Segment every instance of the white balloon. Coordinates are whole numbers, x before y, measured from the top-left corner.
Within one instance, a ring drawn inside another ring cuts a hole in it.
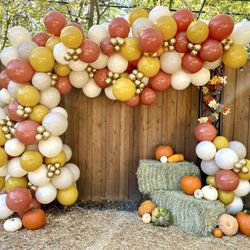
[[[68,145],[64,144],[63,147],[63,149],[62,149],[66,156],[66,162],[70,160],[72,156],[72,151],[70,147]]]
[[[27,60],[29,59],[29,56],[31,52],[34,48],[38,47],[38,45],[34,42],[30,40],[26,41],[24,41],[18,45],[17,49],[18,53],[18,54],[20,57],[21,58]]]
[[[101,88],[95,83],[94,79],[92,79],[82,88],[83,92],[86,96],[90,98],[94,98],[100,95],[100,94],[102,90],[102,88]]]
[[[63,43],[60,43],[56,44],[56,45],[53,50],[53,54],[55,59],[58,63],[63,64],[65,65],[70,63],[70,61],[66,61],[64,58],[65,55],[68,49]]]
[[[222,62],[222,58],[221,57],[219,58],[215,61],[211,62],[205,61],[204,64],[204,68],[210,69],[214,69],[220,66]]]
[[[19,89],[20,88],[24,86],[26,86],[29,84],[18,83],[11,80],[8,85],[8,91],[12,98],[16,98],[17,93]]]
[[[250,21],[246,20],[244,20],[239,23],[237,23],[234,27],[234,29],[231,35],[230,34],[230,38],[232,38],[234,42],[235,43],[243,45],[250,43]]]
[[[6,106],[7,105],[0,100],[0,107],[2,108]]]
[[[125,72],[128,66],[128,61],[125,59],[119,54],[115,54],[111,56],[110,56],[108,61],[108,65],[107,65],[109,70],[116,73],[121,73]]]
[[[66,164],[65,165],[66,169],[67,168],[72,172],[73,176],[73,180],[75,180],[72,182],[75,182],[79,179],[80,175],[80,170],[78,166],[72,163],[68,163]]]
[[[38,146],[40,153],[46,157],[54,157],[58,155],[62,150],[63,144],[61,138],[57,136],[51,136],[49,139],[40,141],[38,145]]]
[[[174,89],[178,90],[182,90],[187,88],[190,84],[191,78],[190,74],[182,70],[179,70],[179,71],[173,74],[171,78],[171,85]]]
[[[5,148],[4,146],[6,153],[10,156],[15,157],[20,155],[24,152],[25,148],[25,145],[18,140],[17,138],[12,138],[14,139],[8,140],[5,144]]]
[[[7,164],[6,164],[0,167],[0,176],[5,176],[9,173],[8,172]]]
[[[109,23],[102,23],[101,26],[107,31],[108,31]],[[108,35],[106,36],[109,36],[109,34],[107,32]]]
[[[231,148],[237,155],[239,159],[240,160],[246,158],[247,152],[246,147],[241,142],[237,141],[230,141],[229,144],[229,148]]]
[[[161,68],[165,73],[172,74],[180,70],[182,62],[181,57],[178,52],[164,52],[161,56],[160,58]]]
[[[5,219],[12,215],[13,213],[13,211],[12,211],[8,208],[6,204],[6,200],[7,194],[1,194],[0,197],[0,219]]]
[[[66,110],[64,108],[60,107],[56,107],[52,109],[51,108],[50,112],[54,112],[62,114],[67,120],[68,118],[68,114]]]
[[[222,169],[232,169],[234,166],[238,161],[238,157],[237,155],[232,149],[228,148],[223,148],[219,150],[218,150],[215,156],[215,161],[218,166]]]
[[[4,119],[6,116],[6,114],[3,108],[0,108],[0,119]]]
[[[69,78],[71,85],[75,87],[76,88],[82,88],[86,85],[89,80],[89,76],[87,72],[87,71],[83,70],[85,71],[71,71],[69,75]]]
[[[1,52],[0,55],[0,57],[1,61],[4,66],[8,66],[7,65],[11,60],[18,59],[19,57],[17,49],[14,47],[10,47],[12,46],[4,48]]]
[[[61,173],[57,176],[58,175],[54,175],[51,180],[51,181],[55,188],[60,189],[65,189],[69,187],[73,184],[74,180],[73,174],[72,172],[69,168],[63,167],[64,168],[60,168]]]
[[[236,197],[235,195],[233,202],[226,206],[227,212],[233,215],[235,215],[241,211],[242,211],[243,207],[243,202],[241,198],[240,197]]]
[[[207,84],[210,79],[210,71],[206,68],[203,67],[202,69],[195,73],[191,74],[191,83],[196,86],[202,86],[206,84]]]
[[[100,53],[96,61],[90,64],[93,68],[98,69],[102,69],[106,67],[108,62],[109,57],[106,55],[102,53]]]
[[[50,183],[47,184],[43,186],[39,187],[38,188],[36,192],[35,191],[35,196],[38,202],[40,202],[42,204],[48,204],[55,200],[57,195],[57,191],[55,187]]]
[[[49,88],[40,92],[40,104],[42,104],[50,109],[54,108],[55,107],[60,103],[61,97],[59,92],[56,88],[52,87],[49,87]]]
[[[88,65],[88,64],[80,60],[76,60],[78,61],[73,61],[69,63],[69,67],[74,71],[82,71],[86,69]]]
[[[12,99],[13,100],[10,94],[7,89],[3,88],[0,90],[0,101],[4,103],[4,104],[8,104],[11,103]]]
[[[110,86],[104,89],[104,91],[106,96],[111,100],[116,100],[116,98],[113,94],[112,90],[112,86]]]
[[[220,168],[217,166],[214,160],[207,160],[209,161],[202,160],[201,163],[201,168],[203,172],[207,175],[214,176]]]
[[[48,89],[51,85],[52,81],[50,76],[46,73],[40,72],[38,72],[34,74],[32,78],[32,85],[39,90],[43,91],[44,90]]]
[[[31,40],[32,37],[30,33],[25,27],[20,26],[16,26],[12,28],[8,31],[8,37],[9,41],[12,45],[12,46],[16,47],[21,43],[24,41]]]
[[[250,191],[250,184],[248,180],[241,180],[241,178],[238,186],[234,191],[235,196],[242,197],[248,195],[248,194]]]
[[[198,143],[196,147],[196,153],[199,158],[203,160],[212,160],[214,157],[216,152],[216,148],[214,144],[212,142],[208,141],[203,141],[199,143]]]
[[[92,40],[93,41],[97,44],[99,45],[100,43],[103,38],[108,37],[108,33],[106,29],[101,25],[94,25],[89,29],[88,34],[88,39]]]
[[[28,174],[28,179],[30,183],[36,186],[43,186],[49,183],[50,179],[47,177],[47,173],[48,171],[45,165],[43,163],[39,168],[34,171],[30,171]]]
[[[8,173],[10,176],[15,177],[21,177],[25,176],[28,172],[22,168],[21,164],[20,163],[20,157],[16,157],[9,160],[9,161],[7,165]]]
[[[154,22],[162,16],[170,16],[171,14],[168,8],[169,7],[161,6],[157,6],[155,7],[149,12],[149,16],[148,17],[151,22]]]
[[[52,135],[57,136],[61,135],[66,131],[68,126],[68,122],[64,115],[57,112],[50,112],[43,118],[42,125],[47,131],[48,131],[52,133]]]
[[[132,33],[134,37],[138,38],[140,34],[144,29],[148,28],[153,27],[153,23],[147,18],[139,18],[133,23],[132,28]]]

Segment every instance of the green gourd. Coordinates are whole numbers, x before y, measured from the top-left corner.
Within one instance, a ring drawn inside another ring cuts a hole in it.
[[[156,207],[152,212],[152,223],[156,226],[166,227],[172,224],[172,218],[171,214],[167,209],[163,208]]]

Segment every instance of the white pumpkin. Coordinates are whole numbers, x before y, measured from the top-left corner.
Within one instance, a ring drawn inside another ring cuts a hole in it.
[[[196,199],[200,199],[204,198],[204,194],[202,190],[200,189],[196,189],[194,192],[194,196]]]
[[[151,215],[149,213],[145,213],[142,217],[142,219],[143,223],[148,224],[151,222]]]
[[[218,198],[218,194],[217,190],[213,187],[209,185],[205,186],[201,189],[203,192],[205,200],[206,199],[212,201],[216,200]]]
[[[4,230],[10,232],[14,232],[22,228],[22,222],[20,218],[16,217],[17,218],[13,218],[6,220],[4,224],[3,223]]]

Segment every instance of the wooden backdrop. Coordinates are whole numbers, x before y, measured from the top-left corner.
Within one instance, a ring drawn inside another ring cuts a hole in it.
[[[63,104],[69,113],[69,127],[65,137],[66,142],[73,148],[73,161],[81,168],[81,176],[78,184],[80,192],[80,199],[89,200],[96,200],[105,199],[120,200],[135,199],[139,197],[136,176],[136,171],[139,159],[146,158],[152,158],[156,146],[162,143],[172,145],[176,152],[184,153],[187,160],[196,161],[196,157],[194,151],[196,143],[193,134],[194,129],[198,115],[198,88],[191,86],[183,91],[177,91],[170,89],[158,95],[158,100],[154,105],[147,107],[142,105],[135,108],[130,108],[119,102],[112,102],[103,95],[93,99],[86,98],[80,90],[75,90],[63,99]],[[231,109],[231,113],[224,120],[224,135],[228,136],[230,140],[234,138],[241,141],[247,146],[250,154],[250,61],[244,68],[244,71],[226,70],[228,77],[228,84],[225,89],[225,101]]]

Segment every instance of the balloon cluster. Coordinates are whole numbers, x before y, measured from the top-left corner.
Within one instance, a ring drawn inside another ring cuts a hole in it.
[[[235,215],[243,209],[243,202],[241,197],[248,195],[250,191],[250,160],[245,159],[247,152],[246,147],[239,141],[229,141],[223,136],[216,136],[217,132],[215,127],[210,123],[200,123],[195,130],[195,136],[199,143],[197,144],[196,151],[197,156],[201,159],[201,169],[208,176],[206,180],[207,184],[212,186],[218,190],[218,199],[227,206],[228,212]]]

